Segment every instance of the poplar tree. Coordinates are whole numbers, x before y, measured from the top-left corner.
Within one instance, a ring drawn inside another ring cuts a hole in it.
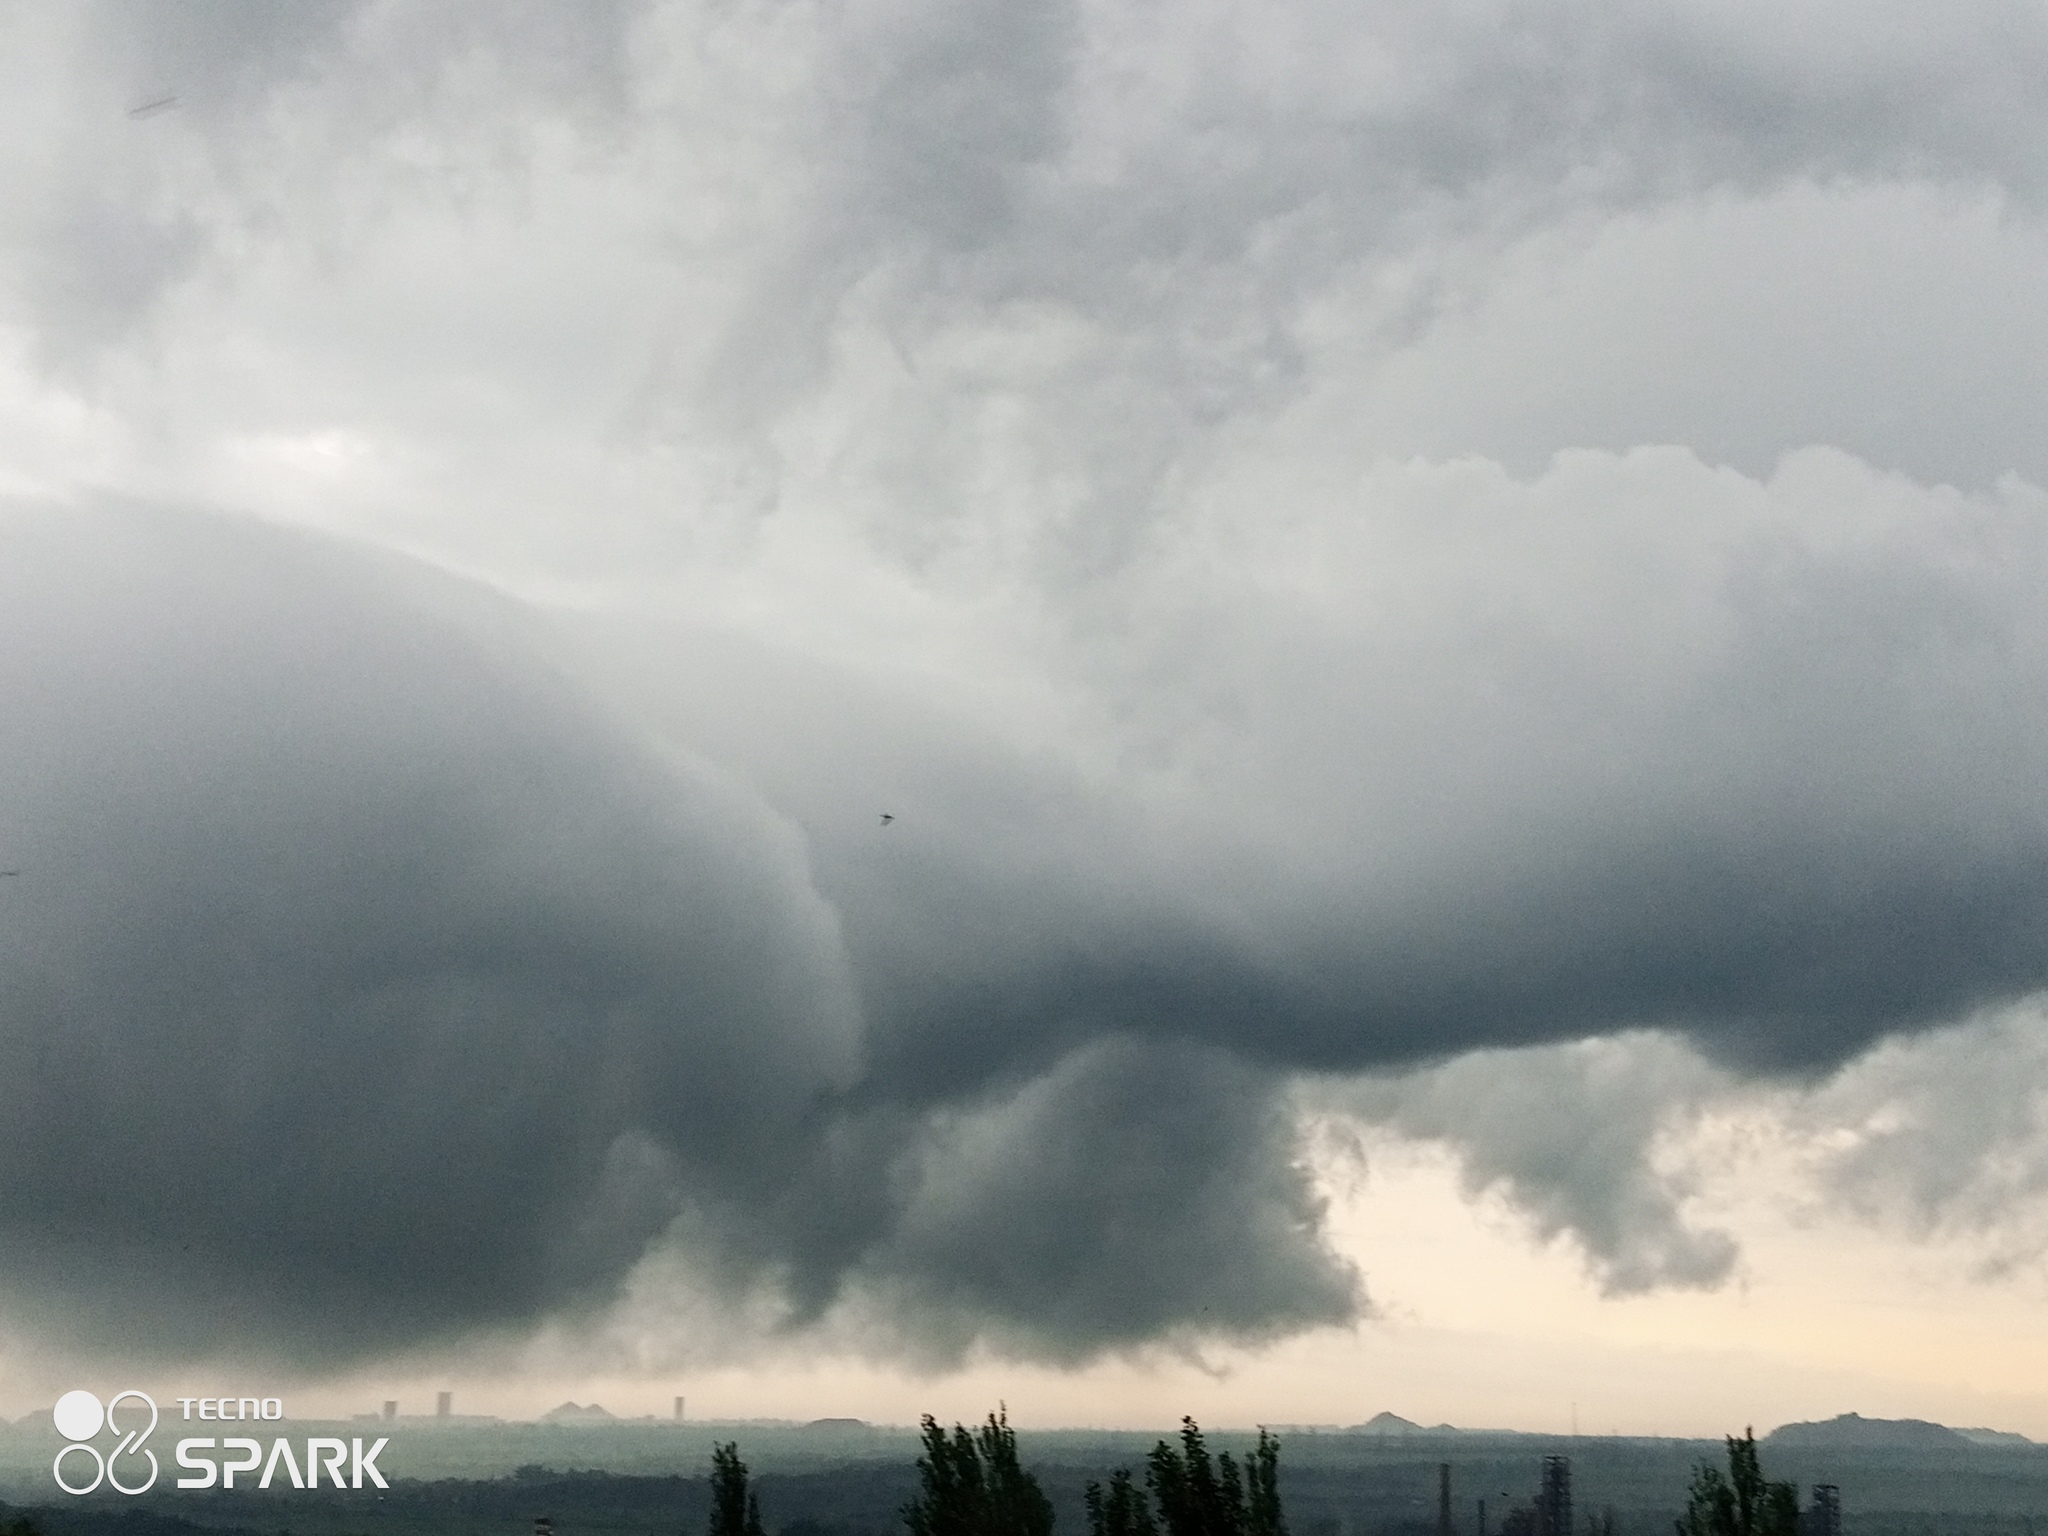
[[[1050,1536],[1055,1512],[1034,1476],[1020,1466],[1015,1435],[1004,1408],[972,1432],[957,1422],[949,1434],[928,1414],[920,1420],[924,1454],[916,1461],[922,1491],[902,1511],[911,1536]]]
[[[757,1496],[750,1490],[748,1468],[738,1455],[736,1442],[729,1442],[722,1446],[714,1445],[712,1460],[711,1509],[707,1536],[765,1536]]]
[[[1751,1428],[1741,1439],[1726,1437],[1727,1475],[1706,1460],[1697,1464],[1690,1480],[1686,1510],[1676,1523],[1677,1536],[1798,1536],[1797,1489],[1791,1482],[1771,1482],[1764,1477]]]
[[[1242,1466],[1228,1452],[1212,1457],[1197,1423],[1190,1417],[1183,1419],[1178,1446],[1161,1440],[1148,1456],[1145,1480],[1156,1509],[1156,1520],[1124,1469],[1113,1474],[1109,1489],[1090,1483],[1087,1498],[1091,1536],[1256,1536],[1287,1536],[1278,1485],[1278,1441],[1262,1428],[1255,1448]]]

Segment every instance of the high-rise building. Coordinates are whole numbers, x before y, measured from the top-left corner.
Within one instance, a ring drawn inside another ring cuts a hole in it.
[[[398,1400],[385,1400],[382,1409],[382,1418],[388,1421],[397,1419]]]
[[[444,1390],[437,1393],[436,1408],[436,1417],[445,1419],[452,1416],[453,1391]]]
[[[1450,1463],[1439,1463],[1439,1487],[1437,1536],[1454,1536],[1452,1509],[1451,1475],[1452,1468]]]
[[[1830,1484],[1818,1484],[1813,1487],[1811,1503],[1801,1518],[1802,1536],[1841,1536],[1841,1518],[1839,1486]]]
[[[684,1396],[679,1395],[674,1398],[674,1420],[679,1423],[685,1421],[685,1408],[686,1400]]]
[[[1571,1461],[1567,1455],[1551,1455],[1544,1458],[1541,1485],[1536,1508],[1537,1536],[1573,1536]]]

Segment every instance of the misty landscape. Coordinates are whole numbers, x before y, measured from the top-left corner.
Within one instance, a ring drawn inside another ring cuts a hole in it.
[[[360,1433],[371,1422],[390,1432],[404,1456],[389,1458],[389,1492],[219,1492],[131,1501],[108,1495],[56,1507],[44,1495],[47,1455],[62,1443],[43,1425],[23,1421],[0,1433],[0,1497],[13,1507],[0,1520],[26,1517],[46,1536],[165,1536],[187,1529],[335,1536],[362,1533],[524,1536],[541,1517],[561,1536],[696,1536],[710,1528],[710,1462],[721,1443],[740,1446],[771,1536],[904,1536],[903,1510],[919,1493],[917,1429],[844,1420],[797,1423],[678,1424],[652,1421],[437,1424],[429,1418],[294,1426],[295,1434]],[[1292,1536],[1439,1536],[1443,1469],[1450,1469],[1450,1527],[1455,1536],[1477,1536],[1483,1500],[1489,1533],[1538,1508],[1546,1458],[1568,1457],[1574,1529],[1667,1536],[1683,1512],[1692,1469],[1723,1454],[1718,1442],[1656,1438],[1562,1437],[1418,1426],[1385,1412],[1363,1426],[1288,1427],[1278,1435],[1285,1529]],[[1766,1473],[1797,1484],[1805,1505],[1815,1483],[1839,1488],[1843,1528],[1863,1536],[2029,1536],[2038,1517],[2048,1530],[2048,1448],[2003,1431],[1955,1431],[1924,1422],[1845,1419],[1782,1427],[1757,1439]],[[1119,1467],[1141,1467],[1160,1433],[1068,1430],[1018,1434],[1019,1456],[1049,1497],[1059,1532],[1090,1531],[1084,1491]],[[1212,1449],[1244,1457],[1255,1436],[1224,1431],[1207,1436]]]

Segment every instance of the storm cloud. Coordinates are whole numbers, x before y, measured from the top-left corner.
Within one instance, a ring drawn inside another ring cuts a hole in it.
[[[1734,1255],[1645,1164],[1665,1114],[1711,1079],[1819,1084],[1884,1042],[2013,1005],[2048,986],[2048,616],[2038,286],[2048,23],[2023,5],[1843,7],[1177,5],[530,5],[475,18],[407,4],[12,7],[0,82],[0,548],[0,916],[0,1294],[24,1327],[133,1354],[269,1353],[319,1364],[596,1318],[680,1264],[769,1333],[846,1331],[925,1363],[1264,1340],[1370,1311],[1361,1275],[1331,1247],[1295,1120],[1305,1076],[1339,1109],[1460,1146],[1467,1178],[1581,1242],[1609,1290],[1718,1282]],[[1976,1189],[1997,1147],[1876,1138],[1836,1170],[1841,1189]]]
[[[802,1127],[860,1068],[859,1021],[832,915],[808,888],[798,839],[752,798],[699,768],[655,760],[522,652],[518,621],[459,588],[300,536],[165,512],[11,510],[2,529],[8,774],[0,825],[10,868],[0,1072],[0,1217],[10,1289],[21,1307],[82,1329],[120,1318],[128,1346],[172,1352],[288,1336],[314,1352],[375,1349],[443,1331],[524,1320],[604,1289],[675,1213],[679,1187],[714,1202],[755,1200],[800,1147]]]

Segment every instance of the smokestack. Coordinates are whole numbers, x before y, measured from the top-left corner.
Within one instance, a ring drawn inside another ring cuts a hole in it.
[[[436,1410],[436,1417],[444,1419],[452,1417],[452,1408],[453,1392],[444,1390],[437,1393]]]
[[[1439,1493],[1437,1531],[1438,1536],[1453,1536],[1451,1476],[1452,1468],[1450,1463],[1439,1463]]]
[[[674,1399],[674,1420],[679,1423],[684,1422],[686,1397],[678,1395]]]
[[[390,1421],[397,1419],[398,1400],[384,1400],[382,1414],[383,1419]]]

